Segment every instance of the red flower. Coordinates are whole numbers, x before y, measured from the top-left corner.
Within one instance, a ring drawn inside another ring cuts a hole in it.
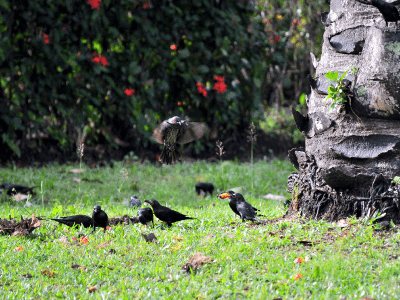
[[[81,54],[81,53],[80,50],[77,54],[78,58]]]
[[[50,42],[49,35],[45,34],[43,34],[43,37],[45,44],[49,44]]]
[[[62,29],[64,31],[67,29],[65,25]]]
[[[94,62],[98,64],[101,63],[104,67],[108,65],[108,63],[107,59],[103,56],[99,56],[99,55],[96,51],[94,54],[93,52],[94,59],[93,57],[92,62]]]
[[[297,257],[294,261],[294,263],[299,263],[300,264],[304,261],[301,257]]]
[[[100,8],[101,0],[88,0],[87,4],[88,2],[89,6],[90,4],[92,9],[96,9],[99,10]]]
[[[196,83],[196,84],[198,92],[202,93],[204,97],[207,97],[207,92],[204,87],[205,87],[205,85],[199,82]]]
[[[143,8],[146,9],[148,8],[152,8],[152,4],[150,0],[146,0],[144,4],[143,3]]]
[[[83,236],[82,236],[80,240],[80,243],[85,244],[89,242],[88,238]]]
[[[15,252],[19,252],[23,250],[23,248],[21,247],[17,247],[12,250]]]
[[[129,88],[131,89],[125,89],[124,93],[128,96],[133,96],[135,91],[136,90]]]
[[[279,36],[275,36],[274,39],[275,42],[279,42],[280,41],[280,37]]]
[[[178,47],[174,44],[173,43],[170,47],[171,50],[176,50],[177,48]]]
[[[299,273],[296,273],[294,278],[295,280],[296,281],[297,281],[302,278],[303,278],[303,275]]]
[[[218,81],[214,84],[214,85],[213,89],[217,91],[218,93],[222,93],[227,90],[227,85],[223,82],[224,78],[224,76],[215,76],[214,79]]]
[[[182,102],[178,102],[178,106],[181,106],[182,104]]]
[[[104,67],[108,65],[108,63],[107,59],[103,56],[100,57],[100,62]]]

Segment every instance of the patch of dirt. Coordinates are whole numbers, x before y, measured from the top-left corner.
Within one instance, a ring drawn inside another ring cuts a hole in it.
[[[32,215],[32,218],[26,219],[24,219],[21,215],[21,220],[22,221],[18,222],[14,219],[0,219],[0,234],[8,234],[14,236],[27,236],[31,233],[37,228],[41,226],[41,223],[39,219],[34,216],[36,215]]]
[[[138,223],[139,221],[138,217],[129,217],[128,215],[124,215],[124,216],[112,218],[109,218],[109,225],[111,226],[115,226],[119,224],[128,225],[129,225],[131,221],[131,223],[134,224]]]
[[[188,262],[184,265],[183,264],[182,270],[190,274],[191,272],[195,272],[195,271],[206,263],[209,263],[213,261],[214,260],[210,258],[203,255],[202,253],[198,252],[194,255],[194,256],[190,258]]]

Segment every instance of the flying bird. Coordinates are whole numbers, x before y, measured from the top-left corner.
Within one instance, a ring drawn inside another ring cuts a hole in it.
[[[185,144],[201,138],[207,130],[207,126],[203,123],[199,122],[190,122],[182,120],[180,117],[175,116],[171,118],[162,122],[153,132],[153,136],[157,142],[164,145],[163,149],[159,158],[160,162],[167,165],[172,164],[178,161],[182,156],[179,150],[179,144]]]
[[[234,213],[240,216],[242,220],[243,223],[245,219],[255,222],[257,221],[264,224],[265,222],[257,218],[256,219],[258,209],[254,207],[250,204],[246,202],[242,194],[233,192],[234,191],[229,190],[229,191],[222,193],[221,192],[220,198],[224,199],[229,198],[229,204],[230,208],[234,211]]]
[[[146,200],[144,201],[152,206],[155,216],[162,221],[166,223],[169,227],[172,226],[172,223],[184,220],[190,219],[194,219],[169,208],[161,205],[157,200]]]
[[[148,207],[145,207],[138,210],[138,218],[141,224],[142,223],[143,225],[147,225],[147,223],[152,222],[154,227],[153,213],[152,209]]]
[[[0,185],[0,189],[5,190],[7,190],[7,195],[11,196],[16,194],[18,193],[25,194],[32,193],[33,188],[38,187],[36,186],[29,187],[15,184],[9,183],[1,183]]]
[[[140,199],[138,199],[136,195],[132,195],[130,198],[130,201],[129,206],[132,207],[140,207],[142,204]]]
[[[94,221],[91,217],[84,215],[75,215],[73,216],[65,217],[54,219],[50,219],[52,220],[66,225],[70,227],[77,226],[83,225],[85,228],[92,227],[93,227]]]
[[[107,227],[109,223],[107,214],[102,210],[100,205],[95,205],[93,209],[93,212],[92,217],[94,221],[94,227],[93,232],[95,231],[96,227],[102,227],[105,233],[106,227]]]

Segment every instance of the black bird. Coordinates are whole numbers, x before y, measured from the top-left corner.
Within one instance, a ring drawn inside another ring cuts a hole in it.
[[[234,212],[241,217],[243,223],[245,219],[250,220],[254,222],[257,221],[261,223],[265,223],[265,222],[257,218],[256,219],[258,209],[249,204],[240,193],[234,193],[234,192],[230,190],[226,192],[221,194],[220,196],[222,199],[229,198],[229,205]]]
[[[94,221],[94,227],[93,232],[95,231],[96,227],[102,227],[105,233],[106,227],[107,227],[109,223],[107,214],[102,210],[100,205],[95,205],[93,209],[93,212],[92,217]]]
[[[92,227],[94,223],[94,221],[91,217],[84,215],[75,215],[73,216],[65,217],[54,219],[50,219],[55,221],[66,225],[70,227],[83,225],[85,228]]]
[[[196,184],[195,187],[197,193],[199,196],[202,190],[205,194],[209,193],[211,196],[214,190],[214,185],[211,183],[204,182],[200,182]]]
[[[400,15],[396,7],[393,3],[389,3],[383,0],[358,0],[358,2],[374,6],[375,7],[379,10],[383,17],[386,23],[386,26],[388,26],[388,22],[395,22],[397,23],[400,19]],[[399,1],[395,1],[396,4]]]
[[[152,222],[154,228],[153,212],[151,208],[147,207],[146,207],[138,210],[138,216],[139,220],[143,225],[147,225],[148,222]]]
[[[132,195],[130,198],[130,201],[129,206],[132,207],[140,207],[142,204],[140,199],[138,199],[136,195]]]
[[[16,194],[18,193],[25,194],[32,193],[33,188],[38,187],[36,186],[29,187],[15,184],[9,183],[1,183],[0,185],[0,189],[5,190],[7,190],[7,195],[11,196]]]
[[[201,138],[207,130],[207,126],[203,123],[197,122],[189,122],[181,120],[181,118],[175,116],[171,118],[162,122],[154,131],[153,136],[157,142],[164,145],[163,149],[159,158],[159,161],[164,164],[172,164],[176,162],[180,159],[182,155],[178,150],[179,144],[185,144],[197,139]]]
[[[162,221],[166,223],[169,227],[172,226],[172,223],[180,221],[190,219],[194,219],[192,218],[187,216],[162,205],[156,200],[150,199],[152,200],[145,200],[144,202],[148,203],[152,206],[155,216]]]

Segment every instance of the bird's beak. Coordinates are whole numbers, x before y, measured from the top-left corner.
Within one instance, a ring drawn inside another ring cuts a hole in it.
[[[228,193],[222,193],[220,196],[221,199],[229,198],[230,196],[230,194]]]
[[[146,200],[144,202],[149,204],[152,205],[152,203],[150,201]]]

